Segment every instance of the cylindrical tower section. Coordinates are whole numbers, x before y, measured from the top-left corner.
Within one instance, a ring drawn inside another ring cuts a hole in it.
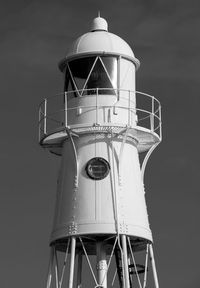
[[[72,141],[65,141],[63,148],[62,162],[58,182],[58,189],[55,221],[51,241],[66,237],[74,233],[78,235],[111,234],[119,233],[147,239],[153,241],[149,227],[143,187],[142,183],[137,149],[135,141],[129,137],[124,146],[122,137],[116,137],[114,134],[100,134],[86,135],[79,137],[74,137]]]

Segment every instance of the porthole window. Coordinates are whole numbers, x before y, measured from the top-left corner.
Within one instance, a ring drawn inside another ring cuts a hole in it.
[[[86,172],[87,174],[91,179],[98,180],[104,179],[108,174],[110,170],[110,166],[108,162],[103,158],[99,157],[95,157],[88,161],[87,165],[86,166]]]

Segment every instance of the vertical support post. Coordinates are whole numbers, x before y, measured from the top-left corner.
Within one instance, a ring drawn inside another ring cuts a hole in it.
[[[159,103],[159,123],[160,127],[160,131],[159,135],[160,133],[159,137],[160,135],[160,140],[162,140],[162,128],[161,115],[161,107]]]
[[[147,276],[148,262],[148,257],[149,249],[149,245],[148,243],[146,247],[146,251],[145,266],[144,279],[143,284],[143,288],[146,288]]]
[[[134,286],[133,285],[133,274],[129,273],[129,275],[130,287]],[[130,257],[128,257],[128,265],[132,264],[131,263]],[[130,273],[130,270],[129,271]]]
[[[65,101],[64,105],[65,109],[64,107],[64,114],[65,112],[64,117],[65,122],[63,123],[65,123],[65,127],[67,127],[68,123],[67,122],[67,111],[68,113],[67,109],[68,111],[67,100],[67,92],[64,92],[64,103]]]
[[[129,275],[128,261],[127,246],[126,239],[126,235],[122,235],[121,238],[122,236],[122,241],[123,257],[123,261],[124,267],[123,267],[125,280],[124,283],[125,283],[125,287],[123,288],[130,288]]]
[[[63,287],[62,286],[64,275],[67,262],[68,253],[70,242],[70,238],[68,238],[68,241],[66,249],[64,261],[63,265],[60,279],[59,284],[59,288]]]
[[[120,98],[120,73],[121,69],[120,71],[121,59],[121,55],[120,55],[117,60],[117,95],[118,99],[117,99],[119,102]]]
[[[47,283],[46,287],[49,288],[51,287],[52,271],[53,262],[54,258],[54,254],[53,247],[51,247],[50,250],[50,256],[49,263],[48,272],[47,279]]]
[[[71,251],[70,264],[69,279],[69,283],[68,288],[73,288],[73,284],[74,272],[75,256],[76,239],[75,237],[74,237],[72,237],[71,242]]]
[[[56,248],[54,245],[54,251],[55,265],[55,274],[56,288],[60,287],[59,286],[59,279],[58,275],[59,277],[58,268],[58,261]]]
[[[106,253],[105,248],[103,244],[103,242],[99,242],[96,244],[97,252],[97,265],[98,283],[99,285],[104,288],[107,288],[107,268]]]
[[[96,88],[96,124],[98,124],[98,88]]]
[[[150,127],[152,132],[154,132],[154,116],[155,118],[154,111],[155,111],[154,106],[154,98],[152,95],[152,106],[151,104],[152,108],[152,109],[150,117],[151,121],[150,119],[151,123],[150,125],[152,126]]]
[[[134,126],[135,124],[136,126],[138,122],[138,118],[137,111],[138,113],[137,108],[137,102],[138,92],[136,91],[131,92],[134,94],[132,94],[133,96],[133,100],[134,98],[133,103],[133,116],[134,114],[133,119]]]
[[[155,262],[154,257],[153,249],[152,245],[153,244],[149,245],[150,258],[152,266],[153,276],[154,280],[155,288],[159,288],[159,286],[157,274]]]
[[[77,288],[81,288],[82,286],[82,252],[80,252],[78,256],[78,263],[77,278]]]
[[[46,123],[47,119],[47,100],[45,97],[44,104],[44,135],[48,134],[47,133],[47,121]]]

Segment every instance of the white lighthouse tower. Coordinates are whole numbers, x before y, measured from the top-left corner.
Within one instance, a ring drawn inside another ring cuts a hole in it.
[[[161,109],[159,101],[151,95],[135,91],[135,73],[140,64],[129,45],[119,37],[109,32],[106,20],[98,16],[92,21],[91,30],[74,41],[66,57],[58,65],[64,76],[64,92],[53,97],[49,97],[41,103],[39,114],[40,145],[55,154],[61,156],[61,165],[57,182],[57,194],[54,220],[50,243],[51,252],[47,283],[47,288],[115,287],[126,288],[136,287],[145,288],[148,281],[148,274],[152,273],[155,287],[158,288],[158,283],[152,245],[152,235],[149,225],[143,181],[145,167],[151,153],[161,140]]]

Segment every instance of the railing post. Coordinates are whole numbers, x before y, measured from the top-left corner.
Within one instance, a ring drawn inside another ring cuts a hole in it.
[[[154,132],[154,96],[152,96],[152,107],[151,111],[152,109],[150,119],[151,124],[150,122],[151,127],[150,127],[152,132]]]
[[[65,126],[66,128],[68,123],[67,122],[67,111],[68,113],[67,108],[68,110],[67,103],[67,92],[64,92],[64,103],[65,101],[64,106],[64,114],[65,112],[64,116]]]
[[[160,136],[159,134],[160,137],[160,140],[162,140],[162,126],[161,113],[161,106],[159,103],[159,129],[160,127],[159,132]]]
[[[47,100],[45,97],[44,104],[44,135],[48,134],[47,133]]]

